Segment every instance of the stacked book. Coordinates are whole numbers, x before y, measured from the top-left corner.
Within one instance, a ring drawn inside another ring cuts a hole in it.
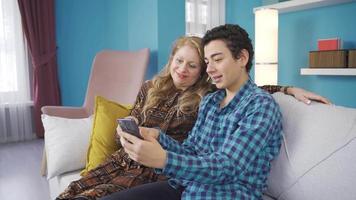
[[[309,54],[309,64],[310,68],[343,68],[347,67],[347,50],[330,50],[326,51],[311,51]]]

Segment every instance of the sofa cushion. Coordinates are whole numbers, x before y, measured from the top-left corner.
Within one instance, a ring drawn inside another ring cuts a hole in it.
[[[128,116],[132,107],[133,106],[127,105],[122,105],[118,103],[108,100],[103,97],[97,96],[95,99],[95,105],[93,127],[92,133],[91,135],[89,148],[87,154],[87,159],[85,168],[82,172],[82,175],[86,173],[90,170],[96,167],[106,159],[110,155],[118,149],[115,139],[116,128],[118,124],[116,120],[119,118],[122,118]]]
[[[89,141],[92,123],[92,117],[80,119],[73,119],[58,117],[51,116],[43,114],[42,116],[42,120],[45,132],[45,148],[47,164],[47,178],[51,178],[55,176],[59,175],[63,173],[83,168],[85,164],[86,153],[89,145]]]
[[[325,105],[315,102],[309,105],[299,102],[292,97],[278,93],[272,95],[280,106],[283,118],[283,140],[280,155],[273,161],[270,175],[268,181],[268,193],[273,196],[282,199],[295,200],[302,199],[306,200],[311,199],[350,199],[351,196],[356,197],[356,191],[352,186],[356,178],[355,167],[356,159],[351,156],[356,150],[356,109],[346,108],[347,107]]]

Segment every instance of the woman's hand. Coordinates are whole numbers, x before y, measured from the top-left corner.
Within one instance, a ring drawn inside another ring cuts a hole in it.
[[[154,168],[164,168],[166,163],[167,155],[166,151],[162,148],[157,139],[159,135],[159,131],[156,129],[140,127],[140,134],[144,137],[144,141],[130,134],[117,129],[121,144],[124,148],[126,153],[128,153],[129,157],[134,160],[146,166]]]
[[[320,103],[328,104],[330,105],[331,103],[327,98],[323,97],[312,92],[307,91],[303,89],[296,87],[288,87],[286,93],[293,96],[298,100],[303,102],[306,104],[310,104],[312,100],[315,101],[322,102]]]

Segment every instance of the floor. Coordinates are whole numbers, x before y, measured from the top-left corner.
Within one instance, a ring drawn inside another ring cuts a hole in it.
[[[6,144],[0,144],[0,200],[49,200],[49,193],[48,184],[46,178],[40,175],[40,166],[42,157],[43,143],[43,139],[36,139],[30,141]]]

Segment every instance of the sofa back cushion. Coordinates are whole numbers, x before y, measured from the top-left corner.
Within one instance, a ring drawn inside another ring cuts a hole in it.
[[[353,188],[356,183],[356,156],[352,156],[356,151],[356,109],[346,108],[347,107],[325,105],[315,102],[309,105],[299,102],[292,97],[278,93],[272,95],[280,106],[283,118],[283,140],[280,155],[273,161],[270,175],[268,181],[268,189],[267,193],[279,199],[297,200],[320,199],[348,199],[356,198],[356,190]]]

